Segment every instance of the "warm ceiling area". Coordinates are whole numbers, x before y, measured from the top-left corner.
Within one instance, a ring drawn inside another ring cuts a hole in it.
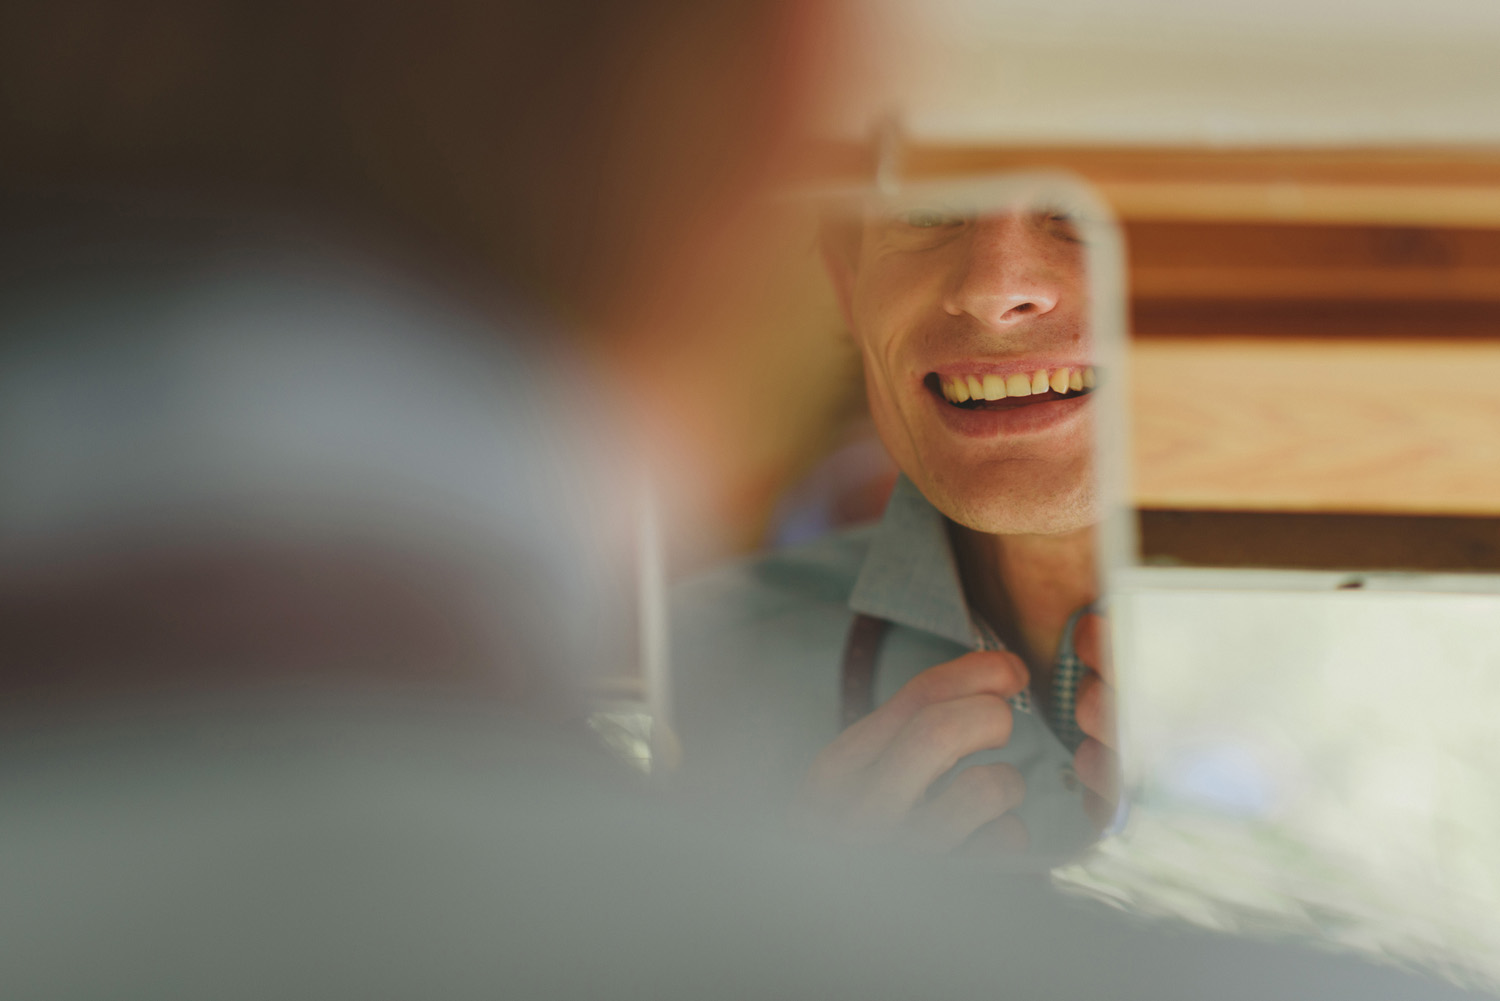
[[[838,110],[840,127],[857,134],[875,112],[895,110],[922,139],[973,143],[1330,146],[1384,144],[1490,144],[1500,135],[1500,6],[1486,0],[1266,0],[1254,4],[1215,0],[872,0],[864,78]]]

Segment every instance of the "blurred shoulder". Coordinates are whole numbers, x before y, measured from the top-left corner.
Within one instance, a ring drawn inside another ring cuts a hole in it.
[[[786,803],[815,754],[838,733],[840,655],[853,614],[848,602],[875,530],[870,526],[839,532],[810,543],[731,562],[676,584],[672,596],[672,617],[675,720],[686,757],[682,785],[729,792],[749,802]]]
[[[769,619],[813,608],[847,608],[847,603],[878,526],[871,524],[847,529],[802,545],[769,551],[734,560],[678,582],[673,589],[673,604],[679,615],[704,614],[712,610],[739,618]]]

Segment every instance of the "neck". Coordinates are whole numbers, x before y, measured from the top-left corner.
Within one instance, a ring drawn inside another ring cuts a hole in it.
[[[951,530],[965,590],[972,607],[1000,633],[1002,639],[1030,665],[1035,680],[1046,682],[1067,620],[1074,611],[1098,598],[1095,527],[1089,526],[1067,533],[1043,535],[992,535],[953,525]]]

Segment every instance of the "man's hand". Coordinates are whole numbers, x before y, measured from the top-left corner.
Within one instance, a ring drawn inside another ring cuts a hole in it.
[[[1118,800],[1118,763],[1114,750],[1116,746],[1114,680],[1113,668],[1104,645],[1104,621],[1100,615],[1088,614],[1080,619],[1074,634],[1074,648],[1078,658],[1090,669],[1079,682],[1075,696],[1075,713],[1077,724],[1087,737],[1075,752],[1073,768],[1086,789],[1085,808],[1098,827],[1106,827],[1113,818]]]
[[[808,823],[856,841],[895,841],[924,850],[947,851],[959,848],[1020,850],[1027,846],[1025,825],[1007,813],[1021,802],[1026,787],[1019,771],[1005,763],[965,768],[946,787],[933,792],[932,785],[967,754],[1004,745],[1012,732],[1012,711],[1006,700],[1025,689],[1030,679],[1022,660],[1011,653],[983,651],[965,655],[922,672],[867,717],[847,729],[817,756],[799,797],[799,812]]]

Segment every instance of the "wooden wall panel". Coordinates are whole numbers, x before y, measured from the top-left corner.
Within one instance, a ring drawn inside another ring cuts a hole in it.
[[[914,145],[901,150],[898,173],[915,178],[992,172],[1002,170],[1064,169],[1080,175],[1100,189],[1122,220],[1222,223],[1282,222],[1500,228],[1500,148],[1220,148],[1034,146],[1030,147]],[[875,164],[872,144],[833,143],[810,154],[806,172],[810,178],[826,181],[873,177]]]
[[[1215,149],[1034,147],[1021,149],[925,146],[908,149],[904,165],[912,176],[952,174],[1009,169],[1059,168],[1079,173],[1101,190],[1122,220],[1227,223],[1285,222],[1494,228],[1500,225],[1500,148],[1438,149]]]
[[[1500,572],[1500,518],[1442,516],[1220,511],[1167,511],[1148,509],[1140,512],[1138,527],[1144,561],[1159,565],[1335,570],[1377,570],[1415,572]]]
[[[1404,340],[1423,339],[1500,339],[1500,304],[1435,301],[1391,301],[1367,300],[1354,302],[1275,300],[1158,299],[1134,299],[1130,304],[1132,330],[1141,337],[1159,337],[1292,339]]]
[[[1126,224],[1131,294],[1136,300],[1193,299],[1360,303],[1364,302],[1465,303],[1500,304],[1500,230],[1354,225],[1335,226],[1209,223],[1186,224],[1136,221]]]
[[[1131,381],[1136,477],[1134,492],[1141,506],[1170,509],[1320,511],[1500,515],[1500,341],[1392,341],[1141,338],[1133,346]]]

